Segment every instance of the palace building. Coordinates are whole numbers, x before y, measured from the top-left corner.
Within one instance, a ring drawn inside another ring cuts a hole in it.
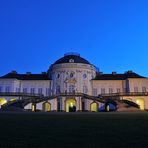
[[[95,66],[85,59],[78,54],[70,53],[65,55],[50,66],[47,72],[43,72],[40,74],[32,74],[30,71],[25,74],[18,74],[15,70],[5,75],[0,77],[0,103],[1,107],[6,106],[20,104],[17,102],[22,102],[22,106],[25,110],[50,111],[61,111],[65,112],[86,111],[93,111],[95,112],[107,109],[109,110],[114,109],[119,111],[123,111],[130,108],[130,110],[148,110],[148,78],[141,76],[134,72],[130,71],[120,74],[113,72],[110,74],[105,74],[99,71]]]

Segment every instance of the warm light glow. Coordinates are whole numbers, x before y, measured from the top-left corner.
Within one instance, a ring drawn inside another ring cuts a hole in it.
[[[144,110],[144,100],[140,98],[141,99],[137,99],[136,102],[140,107],[141,110]]]
[[[66,102],[66,112],[69,112],[69,107],[77,106],[76,105],[76,101],[73,99],[67,99]]]
[[[15,98],[11,98],[10,101],[15,101],[17,99]]]
[[[110,109],[109,105],[107,105],[106,110],[109,111]]]
[[[98,111],[98,107],[97,102],[96,104],[95,102],[91,104],[91,111],[93,112],[97,112]]]
[[[35,109],[35,105],[32,104],[32,110],[34,113]]]
[[[0,98],[0,105],[5,105],[3,104],[7,103],[7,100],[4,98]]]
[[[73,107],[73,103],[71,101],[70,106]]]
[[[44,104],[43,102],[43,111],[48,112],[51,110],[51,106],[49,102],[45,102]]]

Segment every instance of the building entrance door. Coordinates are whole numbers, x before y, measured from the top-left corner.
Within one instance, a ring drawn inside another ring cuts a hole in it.
[[[76,112],[76,100],[74,99],[67,99],[66,102],[66,112]]]
[[[93,104],[92,102],[90,107],[91,109],[90,108],[91,112],[97,112],[98,110],[98,104],[96,102],[93,102]]]
[[[141,110],[144,110],[144,100],[140,98],[141,99],[137,99],[136,102],[139,106]]]
[[[51,104],[48,102],[44,102],[42,106],[42,110],[45,112],[49,112],[51,109]]]

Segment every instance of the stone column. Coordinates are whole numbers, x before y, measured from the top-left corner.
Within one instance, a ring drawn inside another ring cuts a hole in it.
[[[79,111],[79,105],[80,105],[79,101],[79,97],[75,97],[76,101],[76,111]]]
[[[65,112],[66,111],[65,108],[65,99],[67,98],[63,97],[62,98],[62,111]]]
[[[79,97],[79,111],[82,111],[82,99],[83,98]]]
[[[57,105],[58,101],[57,103],[58,99],[59,98],[55,98],[54,101],[54,111],[57,111]]]

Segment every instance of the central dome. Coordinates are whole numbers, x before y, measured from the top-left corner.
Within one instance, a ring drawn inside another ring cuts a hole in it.
[[[64,55],[65,56],[61,58],[54,63],[55,64],[69,63],[77,63],[90,64],[87,60],[81,57],[80,58],[80,54],[72,53],[68,53]]]

